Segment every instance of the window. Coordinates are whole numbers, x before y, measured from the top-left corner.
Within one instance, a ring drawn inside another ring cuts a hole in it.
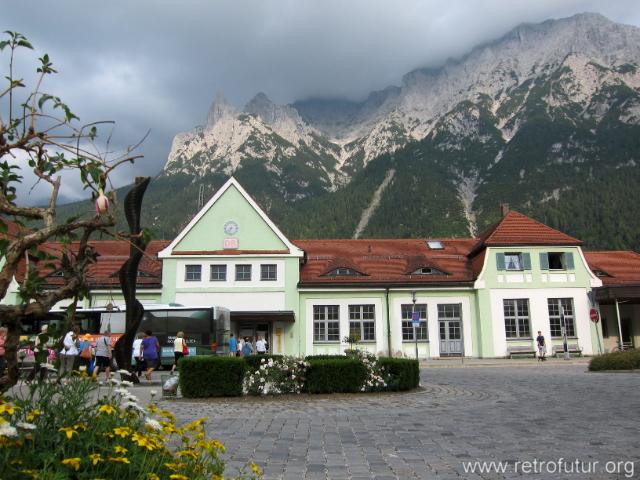
[[[251,265],[236,265],[236,268],[235,273],[236,271],[235,280],[238,281],[250,281],[251,279]]]
[[[186,265],[185,270],[185,281],[201,281],[201,265]]]
[[[362,276],[363,274],[351,268],[345,267],[339,267],[335,269],[330,271],[325,274],[327,276]]]
[[[506,337],[509,338],[530,338],[531,336],[530,328],[529,305],[528,299],[503,299],[504,318]]]
[[[314,342],[340,342],[339,319],[339,306],[335,305],[313,305],[313,318]]]
[[[50,277],[64,277],[64,272],[62,270],[58,270],[48,275]]]
[[[261,267],[261,281],[277,281],[277,266],[274,264],[262,264]]]
[[[227,277],[227,265],[210,265],[210,281],[226,281]]]
[[[569,252],[547,252],[543,253],[540,253],[540,265],[542,270],[570,270],[574,269],[573,253]]]
[[[445,273],[437,269],[430,267],[422,267],[412,272],[412,275],[446,275]]]
[[[505,259],[505,270],[522,270],[522,258],[520,253],[505,253],[504,257]]]
[[[562,323],[561,314],[564,313],[564,318],[567,336],[570,337],[575,337],[575,329],[573,307],[573,298],[548,298],[548,306],[551,337],[562,337]]]
[[[402,304],[401,307],[402,329],[402,337],[403,341],[414,341],[414,330],[412,320],[412,312],[413,304]],[[428,340],[427,321],[427,304],[415,304],[415,311],[419,313],[420,323],[419,327],[416,328],[417,340]]]
[[[427,244],[430,249],[435,250],[440,250],[444,249],[443,243],[441,241],[433,240],[429,240],[431,241],[427,241]]]
[[[530,254],[525,252],[506,252],[504,253],[496,253],[496,264],[497,270],[518,271],[531,270],[531,265]]]
[[[359,339],[359,341],[375,341],[375,305],[349,305],[349,333]]]

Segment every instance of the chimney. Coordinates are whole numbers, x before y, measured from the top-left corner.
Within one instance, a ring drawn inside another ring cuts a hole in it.
[[[510,210],[509,205],[508,203],[501,203],[500,205],[501,217],[503,218],[508,214]]]

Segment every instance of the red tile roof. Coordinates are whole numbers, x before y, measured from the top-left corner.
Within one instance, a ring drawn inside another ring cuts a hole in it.
[[[292,242],[305,251],[305,261],[300,270],[300,285],[355,284],[382,285],[391,283],[412,285],[469,283],[473,282],[473,275],[467,255],[476,241],[475,239],[442,239],[444,250],[433,250],[428,247],[425,239],[363,239],[361,240],[297,240]],[[327,276],[326,274],[341,266],[361,272],[363,276]],[[422,267],[431,267],[447,273],[447,275],[414,275],[410,273]]]
[[[101,240],[89,242],[95,247],[98,254],[97,262],[88,268],[89,286],[95,288],[104,287],[113,288],[119,288],[118,272],[124,262],[129,258],[129,244],[123,241],[113,240]],[[162,268],[162,261],[157,257],[157,253],[169,245],[169,241],[154,240],[150,242],[140,263],[139,268],[140,275],[137,282],[139,286],[149,288],[161,286]],[[43,264],[50,262],[42,262],[42,267],[39,266],[40,275],[45,277],[47,284],[53,286],[61,285],[64,281],[63,277],[52,276],[55,271]],[[63,244],[58,242],[49,242],[44,245],[52,256],[59,256],[64,250]],[[24,277],[24,267],[17,272],[17,281],[21,282]],[[77,248],[78,243],[73,242],[71,246],[72,251]]]
[[[576,246],[581,245],[581,241],[541,223],[534,220],[516,211],[509,211],[501,220],[482,233],[477,244],[473,251],[478,251],[486,246],[501,246],[542,245],[559,245]]]
[[[584,254],[591,270],[602,280],[604,286],[627,285],[640,285],[640,254],[632,251],[585,251]]]

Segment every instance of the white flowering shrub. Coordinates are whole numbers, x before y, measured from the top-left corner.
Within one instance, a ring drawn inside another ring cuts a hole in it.
[[[272,395],[292,393],[296,394],[301,392],[303,388],[305,380],[305,374],[308,367],[309,363],[301,359],[293,357],[275,358],[261,359],[259,366],[256,370],[251,370],[246,373],[243,386],[243,393],[253,395]]]
[[[363,385],[359,388],[363,392],[372,392],[385,390],[387,386],[387,378],[384,367],[379,364],[378,358],[376,355],[366,351],[356,350],[353,355],[361,361],[367,370],[367,375]]]

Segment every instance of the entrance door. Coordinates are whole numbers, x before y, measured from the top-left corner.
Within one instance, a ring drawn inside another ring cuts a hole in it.
[[[440,345],[440,356],[461,356],[463,352],[462,335],[462,327],[459,304],[442,304],[438,306]]]

